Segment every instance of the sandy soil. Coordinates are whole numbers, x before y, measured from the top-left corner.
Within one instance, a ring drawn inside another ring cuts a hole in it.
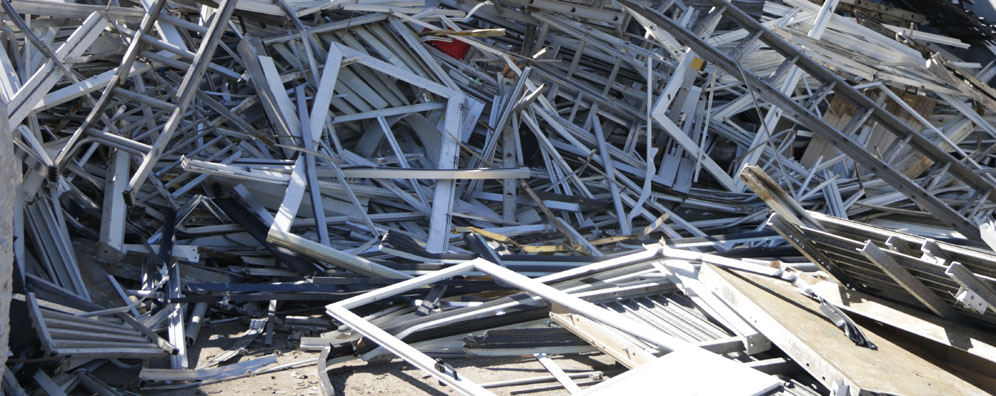
[[[298,396],[321,395],[316,365],[312,365],[221,382],[169,390],[138,389],[134,383],[138,370],[129,371],[108,365],[96,373],[112,385],[118,385],[141,394],[168,396],[209,395],[271,395]],[[440,383],[421,370],[396,358],[388,362],[365,362],[358,359],[330,366],[328,374],[338,395],[448,395],[461,393]],[[458,373],[480,384],[497,381],[550,375],[533,356],[516,357],[452,359],[445,360],[456,368]],[[247,326],[239,321],[205,325],[195,346],[190,352],[191,361],[197,360],[198,367],[230,347]],[[248,353],[228,363],[233,363],[275,354],[279,364],[316,359],[319,353],[297,351],[298,342],[285,333],[277,332],[274,338],[274,346],[264,347],[262,335],[251,344]],[[599,371],[615,372],[619,370],[611,358],[601,354],[589,353],[585,354],[552,357],[557,364],[568,373]],[[509,395],[516,391],[544,387],[553,387],[558,389],[526,393],[530,395],[568,395],[555,381],[545,383],[489,389],[497,395]],[[581,379],[577,381],[582,387],[596,382]],[[168,361],[157,362],[159,367],[168,367]]]

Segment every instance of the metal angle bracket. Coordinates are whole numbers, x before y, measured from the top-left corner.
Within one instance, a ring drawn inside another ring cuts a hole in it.
[[[983,315],[988,307],[996,311],[996,292],[962,264],[958,262],[952,262],[945,271],[945,274],[961,286],[955,296],[956,300],[970,309]]]
[[[969,309],[980,314],[984,314],[987,310],[988,304],[984,301],[980,295],[963,286],[960,287],[955,296],[955,299],[964,306]]]

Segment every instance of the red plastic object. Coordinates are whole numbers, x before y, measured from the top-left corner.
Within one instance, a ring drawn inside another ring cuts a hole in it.
[[[441,41],[432,41],[431,44],[441,51],[458,60],[463,60],[469,51],[470,45],[459,40],[451,39],[451,42]]]

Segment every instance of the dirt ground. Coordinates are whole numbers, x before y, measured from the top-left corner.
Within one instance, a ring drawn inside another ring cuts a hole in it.
[[[316,364],[214,383],[168,390],[156,390],[152,384],[143,389],[136,388],[133,382],[138,376],[138,370],[130,372],[108,365],[96,373],[111,385],[118,385],[144,395],[177,396],[212,395],[267,395],[300,396],[321,395]],[[368,363],[358,359],[329,366],[329,376],[337,395],[448,395],[461,393],[440,383],[421,370],[397,358],[387,362]],[[479,384],[491,382],[551,375],[533,356],[460,359],[446,359],[460,374]],[[248,326],[238,321],[214,324],[206,323],[194,348],[189,351],[192,362],[196,360],[199,367],[231,346]],[[273,346],[263,346],[263,336],[259,336],[250,346],[246,354],[231,360],[229,364],[276,354],[278,365],[318,358],[319,354],[296,350],[299,342],[290,338],[286,333],[276,332]],[[550,357],[567,373],[598,371],[613,373],[620,370],[608,356],[596,353]],[[537,389],[526,394],[539,396],[568,394],[556,381],[543,383],[488,389],[498,395],[510,395],[523,390]],[[584,388],[598,382],[579,378],[576,382]],[[168,367],[168,362],[163,361],[160,367]],[[547,387],[551,390],[538,390]]]

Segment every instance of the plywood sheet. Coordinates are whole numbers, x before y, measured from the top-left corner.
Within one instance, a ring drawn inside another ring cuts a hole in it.
[[[867,338],[877,346],[877,350],[857,346],[819,312],[819,304],[798,292],[792,284],[781,280],[743,273],[733,273],[704,264],[699,278],[752,323],[775,344],[819,381],[829,388],[835,387],[834,382],[841,381],[848,385],[851,395],[878,393],[902,395],[984,395],[988,393],[866,328],[862,328]]]

